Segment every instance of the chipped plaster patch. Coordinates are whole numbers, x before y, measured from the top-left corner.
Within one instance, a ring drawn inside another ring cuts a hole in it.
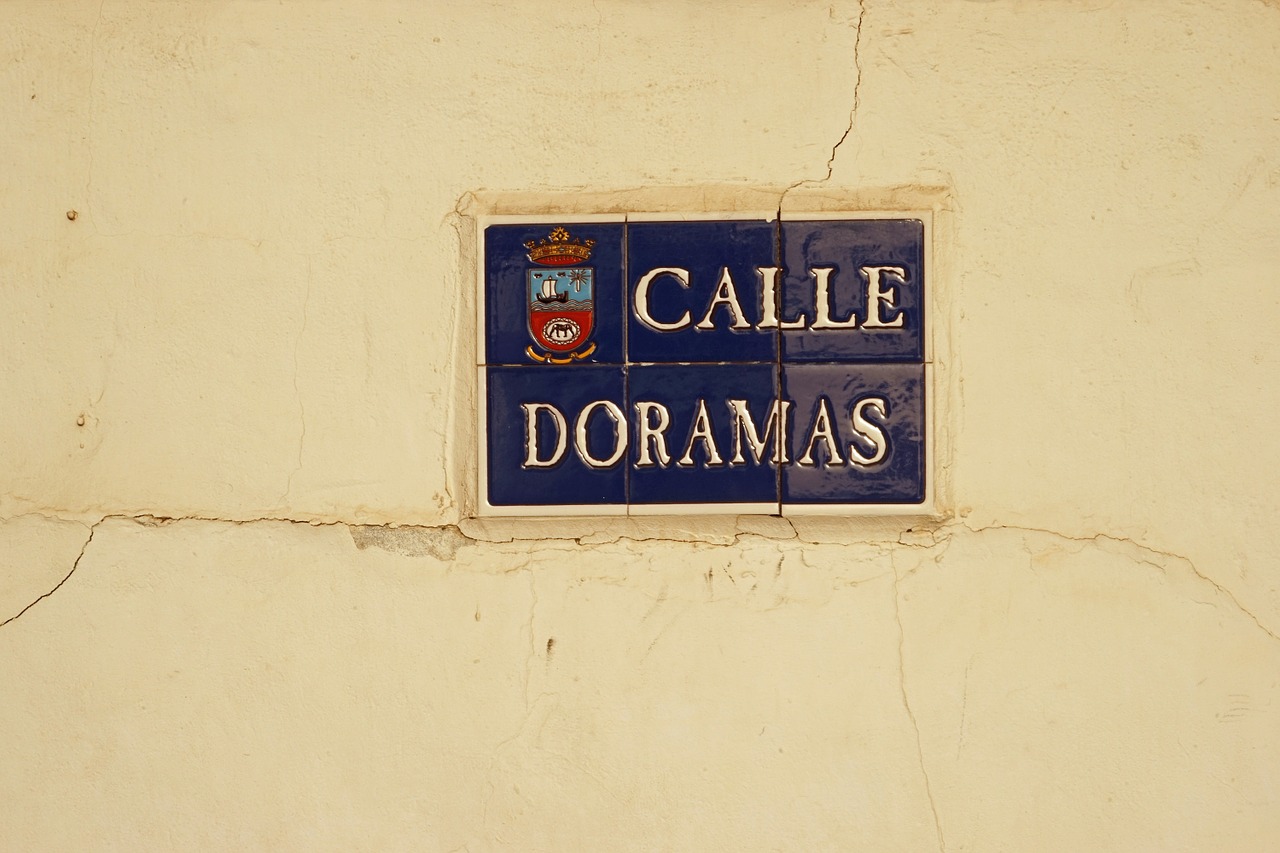
[[[436,527],[400,527],[369,525],[350,525],[348,528],[352,539],[358,549],[364,550],[372,547],[410,557],[429,556],[442,561],[453,561],[459,549],[473,542],[455,524]]]

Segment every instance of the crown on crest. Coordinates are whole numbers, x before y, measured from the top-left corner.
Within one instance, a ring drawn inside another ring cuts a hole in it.
[[[547,238],[536,241],[532,240],[524,242],[529,260],[542,265],[563,266],[583,261],[589,258],[596,241],[592,239],[579,240],[573,239],[567,229],[560,225],[551,230]]]

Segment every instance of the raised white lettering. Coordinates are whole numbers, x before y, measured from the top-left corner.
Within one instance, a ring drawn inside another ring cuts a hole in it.
[[[692,454],[695,443],[701,440],[706,458],[703,467],[721,466],[723,462],[716,446],[706,405],[704,399],[698,399],[694,423],[687,442],[684,454],[678,461],[677,465],[683,467],[690,467],[694,465]]]
[[[838,443],[833,428],[829,402],[826,397],[819,397],[819,407],[810,431],[810,436],[804,454],[797,459],[797,464],[803,466],[814,466],[813,451],[820,438],[826,447],[827,460],[824,467],[829,468],[845,464],[839,452]]]
[[[745,464],[745,457],[743,453],[743,439],[745,434],[746,442],[757,464],[764,458],[765,450],[771,431],[774,437],[774,451],[770,460],[776,464],[787,464],[786,414],[792,402],[775,399],[764,422],[763,437],[758,431],[750,415],[746,400],[728,400],[727,404],[733,416],[734,451],[730,465]]]
[[[689,326],[691,321],[691,314],[687,311],[674,323],[661,322],[652,316],[649,305],[649,289],[655,279],[665,275],[673,276],[681,287],[687,289],[689,285],[689,270],[678,268],[665,267],[654,269],[646,273],[637,283],[634,298],[635,314],[643,324],[659,332],[667,332],[678,331]]]
[[[831,274],[835,268],[825,267],[818,267],[810,270],[810,274],[815,280],[815,306],[816,318],[810,328],[814,330],[833,329],[857,329],[857,318],[853,313],[845,320],[832,320],[831,315],[832,308],[829,283]]]
[[[851,415],[854,437],[872,446],[873,450],[871,456],[864,455],[852,441],[849,446],[849,460],[851,464],[862,467],[866,467],[879,463],[885,458],[888,448],[888,439],[881,425],[868,420],[863,413],[865,409],[871,409],[881,421],[888,418],[889,402],[882,397],[866,397],[857,401],[852,408]]]
[[[720,280],[714,295],[707,308],[704,317],[697,323],[695,328],[703,330],[714,330],[714,324],[712,317],[717,307],[722,305],[728,308],[732,321],[730,328],[737,330],[745,330],[750,329],[751,325],[745,318],[736,293],[736,289],[728,268],[724,266],[721,273]]]
[[[636,469],[657,466],[668,467],[671,458],[667,448],[665,432],[671,422],[668,409],[659,403],[642,401],[635,404],[638,427],[637,447],[638,451],[638,458],[635,464]],[[655,463],[651,455],[651,447],[659,462]],[[657,416],[656,424],[652,418],[652,414]]]
[[[864,323],[864,328],[900,328],[904,326],[904,312],[900,310],[889,320],[883,320],[881,311],[882,307],[891,310],[897,309],[895,302],[895,289],[891,286],[881,288],[881,279],[884,274],[895,276],[904,285],[906,272],[902,267],[884,266],[861,267],[860,272],[867,277],[867,317]]]
[[[523,463],[523,468],[540,468],[553,467],[559,463],[566,449],[567,426],[564,415],[552,404],[535,402],[521,404],[525,417],[525,442],[526,456]],[[538,411],[547,411],[556,426],[556,443],[554,452],[549,459],[543,460],[538,458]]]
[[[761,280],[761,320],[756,329],[772,328],[793,329],[804,329],[808,319],[802,314],[794,321],[783,320],[779,325],[777,301],[777,283],[780,271],[779,267],[758,267],[756,271]]]
[[[890,446],[888,433],[889,401],[883,396],[869,396],[856,400],[848,411],[852,432],[845,457],[830,398],[821,394],[807,432],[804,449],[793,464],[805,467],[818,466],[819,446],[825,453],[824,467],[831,468],[851,464],[865,469],[886,460]],[[794,401],[775,398],[759,424],[753,419],[747,399],[727,399],[725,403],[731,418],[732,452],[728,465],[764,464],[789,465],[788,416]],[[610,400],[598,400],[587,403],[573,421],[573,446],[578,457],[591,468],[602,469],[613,467],[624,457],[631,443],[626,411]],[[520,404],[524,415],[524,469],[550,469],[563,462],[570,434],[566,417],[553,403],[533,402]],[[673,458],[667,435],[672,423],[669,406],[651,400],[634,403],[636,422],[634,468],[670,467]],[[702,468],[726,465],[718,447],[706,399],[697,399],[693,421],[677,467],[695,467],[695,451],[701,444]],[[601,411],[613,422],[613,444],[606,457],[594,456],[588,442],[593,418]],[[549,420],[553,435],[546,434]]]
[[[625,415],[619,406],[609,400],[597,400],[586,405],[579,414],[575,422],[575,448],[582,461],[593,468],[607,468],[617,463],[624,453],[628,442],[628,432],[625,421]],[[587,432],[591,415],[596,409],[603,407],[614,422],[615,444],[612,454],[604,459],[597,459],[590,454],[587,439]]]

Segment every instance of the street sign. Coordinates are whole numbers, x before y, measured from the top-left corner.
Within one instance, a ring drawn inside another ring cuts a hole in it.
[[[930,215],[852,213],[749,217],[738,215],[659,215],[491,217],[480,221],[478,360],[480,515],[797,514],[925,514],[932,510]]]

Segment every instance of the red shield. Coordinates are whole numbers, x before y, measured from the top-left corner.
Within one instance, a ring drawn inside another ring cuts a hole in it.
[[[528,269],[528,325],[531,336],[538,345],[549,352],[559,354],[570,353],[582,347],[589,340],[594,324],[593,269],[579,267],[554,269]]]

